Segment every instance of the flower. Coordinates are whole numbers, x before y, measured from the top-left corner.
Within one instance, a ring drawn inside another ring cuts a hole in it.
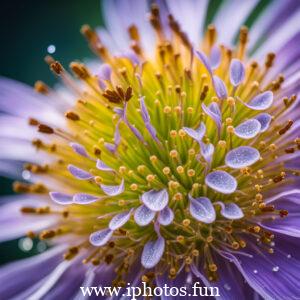
[[[15,182],[14,189],[22,195],[11,197],[1,208],[0,222],[8,228],[0,234],[3,240],[16,238],[25,234],[48,241],[51,249],[35,257],[2,267],[0,271],[1,283],[0,292],[5,298],[32,299],[82,296],[79,286],[108,285],[125,286],[127,282],[137,286],[143,281],[152,287],[166,284],[189,288],[198,280],[205,286],[218,286],[222,298],[235,299],[255,298],[257,294],[266,299],[296,299],[299,295],[299,215],[299,158],[300,140],[298,133],[299,103],[297,99],[299,88],[298,38],[299,1],[262,2],[266,7],[253,22],[251,30],[242,25],[260,5],[257,1],[228,1],[223,3],[206,30],[202,30],[209,1],[175,1],[148,5],[146,1],[104,1],[107,29],[92,30],[88,25],[82,26],[82,32],[101,61],[88,65],[74,61],[69,65],[74,77],[52,57],[45,58],[51,69],[62,81],[65,86],[53,90],[40,81],[35,84],[35,92],[23,85],[7,79],[1,79],[1,171],[18,178],[21,164],[26,162],[22,175],[27,182]],[[143,18],[149,9],[148,19]]]

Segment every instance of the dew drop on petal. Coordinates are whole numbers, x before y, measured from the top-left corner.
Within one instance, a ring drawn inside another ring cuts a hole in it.
[[[269,127],[270,123],[272,119],[271,115],[270,115],[267,113],[262,113],[258,115],[254,118],[259,121],[261,125],[261,129],[260,130],[261,132],[265,132]]]
[[[237,204],[233,203],[226,203],[218,202],[221,206],[221,212],[220,210],[221,215],[228,219],[235,220],[240,219],[244,217],[244,213],[243,212]]]
[[[78,193],[73,196],[73,199],[74,203],[79,204],[89,204],[94,202],[100,199],[100,197],[95,196],[88,194],[82,193]]]
[[[228,152],[225,158],[225,161],[226,165],[230,167],[235,169],[239,169],[247,167],[253,164],[259,160],[260,158],[260,154],[258,150],[249,146],[240,146]]]
[[[158,264],[164,252],[165,246],[165,241],[163,237],[159,237],[156,241],[150,241],[145,244],[142,254],[141,259],[141,263],[144,267],[148,269],[152,268]]]
[[[245,103],[246,106],[254,110],[265,110],[269,108],[272,105],[273,101],[273,94],[271,91],[267,91],[265,92],[260,94],[255,97],[247,103]]]
[[[111,196],[116,196],[122,193],[123,193],[125,187],[123,178],[122,181],[120,184],[121,185],[108,185],[100,184],[100,186],[102,190],[106,195]]]
[[[109,228],[112,230],[115,230],[121,227],[129,221],[131,214],[132,210],[128,211],[118,214],[112,218],[109,224]]]
[[[82,180],[88,180],[93,178],[94,176],[92,175],[88,172],[76,167],[72,165],[69,165],[68,168],[69,172],[76,178]]]
[[[56,50],[56,46],[52,44],[47,47],[47,52],[50,54],[54,54]]]
[[[169,200],[169,196],[167,190],[165,189],[157,191],[155,190],[151,190],[147,192],[144,193],[141,197],[142,200],[145,205],[151,210],[157,212],[163,210],[167,205]]]
[[[158,221],[161,225],[165,226],[170,225],[173,221],[174,217],[174,213],[173,213],[172,209],[167,206],[161,211],[160,210],[158,217]]]
[[[259,272],[255,269],[254,271],[253,269],[253,273],[256,274]]]
[[[155,212],[151,210],[147,207],[145,205],[141,205],[141,206],[137,208],[134,215],[134,219],[136,223],[140,226],[145,226],[149,224],[154,218],[155,216]]]
[[[230,66],[230,81],[232,85],[236,87],[242,83],[245,77],[245,68],[243,64],[240,60],[236,59],[232,59]]]
[[[279,267],[277,266],[276,266],[272,268],[273,273],[274,272],[278,272],[279,271]]]
[[[89,238],[90,243],[95,246],[102,246],[106,244],[110,239],[113,233],[114,232],[109,229],[105,229],[98,231],[91,234]]]
[[[243,139],[250,139],[254,137],[259,133],[261,129],[261,125],[259,121],[255,119],[250,119],[238,125],[234,130],[235,135]]]
[[[54,192],[50,192],[49,194],[51,199],[55,202],[62,205],[67,205],[73,203],[73,195],[65,194],[66,193]]]
[[[216,218],[215,210],[209,198],[203,197],[195,198],[195,199],[189,195],[189,199],[190,203],[189,209],[192,216],[197,220],[204,223],[208,224],[214,222]]]
[[[236,189],[237,187],[237,183],[235,178],[226,172],[224,171],[215,171],[213,172],[208,174],[205,179],[205,183],[211,188],[221,193],[225,194],[229,194],[233,193]]]
[[[33,242],[31,238],[27,237],[23,238],[18,241],[18,245],[21,250],[25,252],[27,252],[31,250],[33,246]]]

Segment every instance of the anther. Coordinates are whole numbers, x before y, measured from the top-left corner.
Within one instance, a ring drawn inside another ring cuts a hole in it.
[[[187,171],[187,175],[190,177],[196,176],[195,175],[195,170],[194,169],[190,169]]]
[[[176,138],[177,134],[177,131],[176,130],[172,130],[170,131],[170,135],[172,138]]]
[[[185,219],[182,221],[182,225],[186,227],[188,227],[189,226],[191,222],[190,219]]]
[[[164,167],[162,171],[165,175],[171,174],[170,173],[171,171],[169,167]]]
[[[138,185],[134,183],[130,185],[130,188],[132,191],[136,191],[138,189]]]
[[[52,71],[58,75],[59,75],[63,72],[63,68],[61,64],[57,61],[56,61],[54,63],[53,61],[50,65],[50,68]]]
[[[71,111],[67,112],[66,111],[65,116],[66,118],[71,120],[76,121],[80,120],[80,118],[78,114]]]
[[[39,124],[38,127],[38,131],[42,133],[49,134],[53,134],[54,132],[54,131],[51,127],[44,124]]]
[[[40,81],[36,81],[34,85],[35,92],[36,90],[39,93],[44,94],[48,94],[49,90],[49,88],[44,82]]]
[[[184,168],[182,166],[178,166],[176,169],[179,174],[183,174],[184,172]]]
[[[174,158],[178,157],[178,153],[177,150],[171,150],[169,154],[172,158]]]

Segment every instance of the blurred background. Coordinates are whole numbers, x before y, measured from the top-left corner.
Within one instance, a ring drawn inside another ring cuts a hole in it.
[[[28,84],[33,85],[36,80],[40,79],[51,85],[55,83],[55,78],[49,70],[48,65],[43,61],[46,54],[51,53],[66,66],[74,59],[92,58],[93,56],[80,32],[81,25],[88,23],[93,27],[102,25],[102,19],[99,0],[76,0],[70,1],[48,0],[39,1],[37,0],[11,0],[9,1],[1,1],[0,8],[0,16],[1,45],[0,50],[1,56],[0,75],[18,80]],[[0,264],[16,259],[32,255],[45,248],[45,244],[25,238],[20,240],[13,241],[0,244]],[[0,195],[7,195],[13,193],[11,187],[13,181],[0,177]]]
[[[74,0],[70,1],[52,0],[11,0],[7,1],[1,1],[0,8],[1,54],[0,75],[18,80],[33,86],[35,81],[40,79],[52,86],[55,82],[55,78],[44,61],[44,57],[50,53],[65,66],[68,66],[71,61],[75,59],[93,58],[94,56],[88,47],[80,32],[81,25],[87,23],[94,27],[103,25],[103,18],[101,10],[101,0]],[[33,255],[40,251],[44,250],[46,246],[43,242],[24,238],[22,239],[8,242],[0,244],[0,264],[17,259]],[[210,0],[206,20],[206,25],[210,23],[218,7],[222,4],[222,0]],[[12,181],[4,178],[0,176],[0,196],[13,194],[11,187]],[[250,26],[255,18],[267,5],[271,0],[261,0],[254,11],[247,20],[246,25]]]

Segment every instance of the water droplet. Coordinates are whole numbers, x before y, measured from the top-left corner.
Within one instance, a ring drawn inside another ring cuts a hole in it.
[[[31,176],[31,175],[30,171],[26,170],[25,170],[23,171],[22,172],[22,176],[24,180],[29,180]]]
[[[50,55],[51,54],[55,53],[56,49],[55,45],[52,44],[47,47],[47,51]]]
[[[273,273],[274,272],[278,272],[279,271],[279,267],[277,266],[276,266],[272,268]]]
[[[259,272],[255,269],[254,271],[253,269],[253,273],[256,274]]]
[[[226,283],[225,285],[224,283],[224,288],[228,291],[232,290],[231,289],[230,285]]]
[[[31,250],[33,246],[33,240],[27,237],[25,238],[23,238],[19,240],[18,245],[21,250],[25,252],[27,252]]]
[[[288,254],[287,257],[288,258],[290,259],[291,258],[291,254]]]
[[[39,243],[38,241],[37,247],[37,251],[40,253],[44,252],[47,248],[47,244],[45,242],[41,241]]]

